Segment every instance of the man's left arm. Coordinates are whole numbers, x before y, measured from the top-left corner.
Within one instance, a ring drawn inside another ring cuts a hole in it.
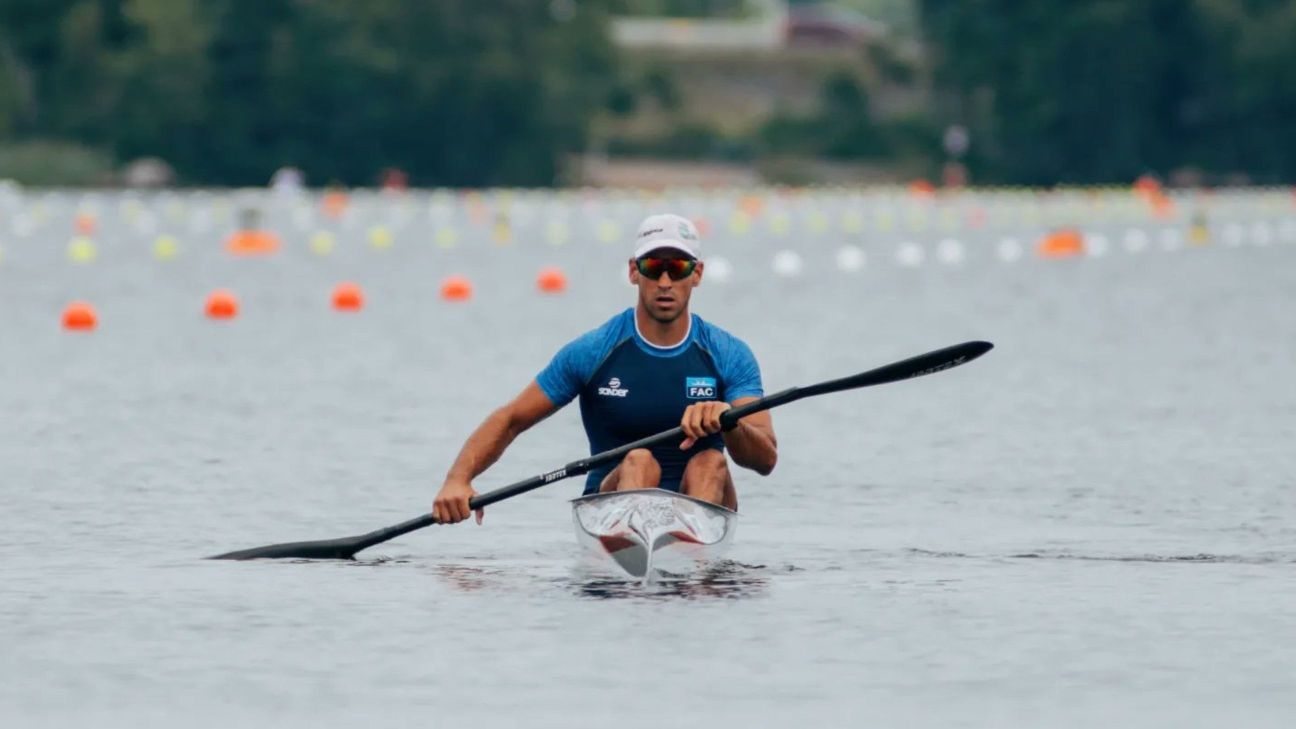
[[[777,463],[777,443],[772,424],[772,419],[769,411],[762,411],[742,418],[734,429],[723,433],[724,442],[736,464],[755,471],[763,476],[770,474]],[[754,397],[736,399],[731,405],[737,407],[758,399]]]
[[[734,429],[723,433],[724,442],[736,464],[767,476],[775,467],[777,460],[777,444],[769,411],[762,411],[742,418]],[[741,397],[730,403],[711,401],[696,403],[686,409],[681,422],[686,437],[680,446],[684,451],[692,447],[697,440],[721,431],[720,417],[725,411],[759,399],[755,397]]]

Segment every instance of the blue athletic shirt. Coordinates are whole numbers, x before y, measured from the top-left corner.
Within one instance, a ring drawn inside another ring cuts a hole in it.
[[[688,334],[678,345],[664,349],[648,342],[638,333],[633,307],[564,346],[535,378],[541,390],[557,408],[578,397],[583,422],[592,455],[678,426],[684,410],[692,403],[705,400],[732,401],[764,395],[758,364],[749,347],[736,337],[692,314]],[[680,450],[677,443],[667,443],[650,449],[662,470],[661,488],[678,491],[687,461],[703,449],[724,450],[722,437],[718,434],[704,438],[687,451]],[[584,493],[593,493],[616,464],[608,464],[588,472]]]

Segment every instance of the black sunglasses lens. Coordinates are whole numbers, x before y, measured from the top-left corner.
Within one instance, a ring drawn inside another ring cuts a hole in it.
[[[654,280],[659,279],[664,271],[673,280],[680,280],[692,274],[697,261],[690,259],[673,259],[643,258],[636,261],[638,270],[641,275]]]

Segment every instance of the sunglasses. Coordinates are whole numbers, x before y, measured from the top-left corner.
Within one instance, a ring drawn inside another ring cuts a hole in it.
[[[666,273],[671,280],[678,281],[688,277],[693,273],[698,263],[696,259],[682,258],[664,258],[644,257],[635,260],[636,268],[641,275],[651,280],[659,280],[662,274]]]

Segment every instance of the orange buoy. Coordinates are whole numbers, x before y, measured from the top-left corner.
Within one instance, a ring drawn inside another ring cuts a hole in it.
[[[1083,238],[1078,230],[1068,228],[1055,231],[1045,236],[1038,245],[1037,252],[1041,257],[1050,258],[1062,258],[1082,255],[1085,251]]]
[[[564,292],[567,287],[567,278],[561,269],[554,267],[548,267],[541,270],[537,276],[536,280],[538,289],[544,293],[556,294]]]
[[[238,301],[232,292],[223,289],[212,292],[208,297],[205,304],[205,313],[207,317],[214,319],[231,319],[238,315]]]
[[[1162,186],[1158,179],[1149,174],[1145,174],[1137,178],[1133,185],[1133,189],[1137,194],[1148,195],[1157,194],[1161,192]]]
[[[350,282],[344,282],[337,285],[332,294],[332,304],[334,309],[340,311],[359,311],[363,306],[363,293],[359,286]]]
[[[1148,201],[1155,216],[1161,219],[1167,219],[1172,217],[1174,213],[1174,203],[1172,199],[1163,193],[1158,192],[1150,196]]]
[[[62,317],[62,325],[64,329],[71,331],[89,331],[95,329],[97,325],[97,315],[94,309],[90,304],[80,301],[74,301],[65,307]]]
[[[935,186],[928,180],[920,178],[913,181],[909,184],[908,189],[911,195],[917,197],[930,197],[934,195],[936,190]]]
[[[467,278],[460,276],[452,276],[445,279],[442,283],[440,291],[442,299],[449,301],[466,301],[472,297],[472,284]]]
[[[227,252],[234,255],[267,255],[279,250],[280,242],[277,236],[267,231],[255,229],[244,229],[235,232],[226,240],[225,247]]]
[[[334,187],[325,192],[321,199],[321,207],[325,215],[332,219],[340,219],[345,213],[349,203],[349,199],[347,193],[341,188]]]
[[[97,220],[94,215],[87,213],[79,213],[75,216],[74,223],[75,230],[79,235],[86,236],[93,236],[97,229]]]

